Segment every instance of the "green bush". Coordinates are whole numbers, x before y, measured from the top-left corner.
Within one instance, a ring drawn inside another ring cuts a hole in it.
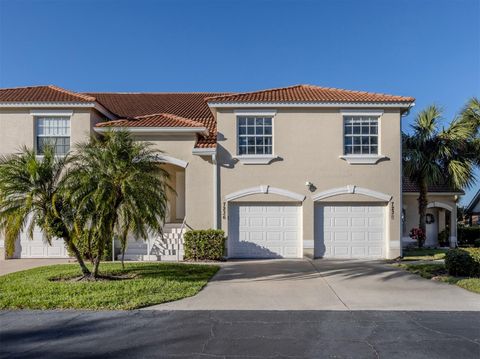
[[[458,244],[461,246],[473,246],[475,242],[475,240],[480,239],[480,226],[472,226],[470,227],[458,227],[457,232],[457,236]]]
[[[220,230],[208,229],[210,230],[191,230],[186,232],[184,236],[184,252],[185,250],[184,258],[188,260],[219,260],[223,258],[225,249],[225,240],[226,240],[224,231]]]
[[[438,234],[438,240],[439,246],[443,247],[447,247],[451,244],[449,242],[450,232],[448,228],[446,228]]]
[[[445,260],[445,265],[450,275],[456,276],[471,277],[480,277],[480,248],[465,248],[463,249],[454,249],[450,250],[446,253]]]

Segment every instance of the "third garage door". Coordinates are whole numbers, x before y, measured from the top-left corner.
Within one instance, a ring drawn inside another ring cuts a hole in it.
[[[315,256],[329,258],[386,258],[385,217],[385,205],[357,204],[350,204],[338,204],[316,205],[315,210]]]

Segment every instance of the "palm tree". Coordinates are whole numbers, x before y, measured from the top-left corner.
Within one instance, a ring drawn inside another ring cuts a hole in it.
[[[62,188],[63,174],[68,172],[66,167],[70,160],[69,156],[63,157],[56,157],[52,146],[46,146],[43,158],[37,157],[34,151],[23,147],[21,153],[2,157],[0,161],[0,228],[4,233],[7,246],[10,250],[9,256],[14,248],[14,243],[23,230],[27,230],[30,238],[32,238],[35,226],[41,228],[49,245],[53,237],[62,238],[70,251],[78,261],[84,275],[91,273],[85,265],[81,255],[74,243],[75,233],[73,226],[74,211],[65,197]]]
[[[136,237],[146,240],[150,234],[161,233],[167,210],[167,172],[160,167],[155,159],[157,153],[149,143],[135,141],[127,131],[112,131],[106,133],[101,137],[94,137],[88,142],[79,145],[73,160],[74,164],[68,179],[67,186],[73,202],[77,204],[85,219],[83,223],[92,230],[98,247],[91,276],[96,279],[99,275],[99,266],[105,244],[113,239],[114,235],[119,236],[123,244],[130,233]]]
[[[428,187],[435,184],[444,183],[456,188],[470,188],[475,182],[474,169],[479,166],[479,135],[480,121],[478,116],[480,107],[477,99],[471,99],[459,116],[453,120],[447,128],[440,127],[442,112],[439,108],[433,105],[426,108],[418,114],[412,127],[412,134],[403,134],[403,166],[405,175],[419,187],[418,207],[419,217],[419,227],[425,234],[426,226],[425,218],[428,201]]]

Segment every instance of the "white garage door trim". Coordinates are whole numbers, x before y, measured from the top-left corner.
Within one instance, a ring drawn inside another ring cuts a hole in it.
[[[387,207],[384,203],[380,204],[366,203],[353,203],[323,203],[315,205],[315,256],[318,257],[330,258],[375,259],[387,257],[387,236],[386,211]]]
[[[228,258],[303,258],[302,233],[302,207],[298,204],[270,202],[260,202],[258,203],[229,203],[229,209],[228,238]],[[293,235],[296,238],[288,239],[288,237]],[[271,235],[271,239],[267,238]]]

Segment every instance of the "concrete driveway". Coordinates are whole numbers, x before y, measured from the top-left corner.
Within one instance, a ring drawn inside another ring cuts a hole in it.
[[[43,266],[57,264],[62,264],[72,262],[72,260],[68,259],[37,259],[14,259],[6,260],[0,259],[0,275],[3,275],[24,270],[38,267]]]
[[[145,309],[170,310],[407,310],[462,311],[480,311],[480,295],[465,290],[456,286],[424,279],[379,261],[370,261],[308,260],[279,260],[233,261],[225,263],[217,274],[198,295],[178,301],[150,307]]]

